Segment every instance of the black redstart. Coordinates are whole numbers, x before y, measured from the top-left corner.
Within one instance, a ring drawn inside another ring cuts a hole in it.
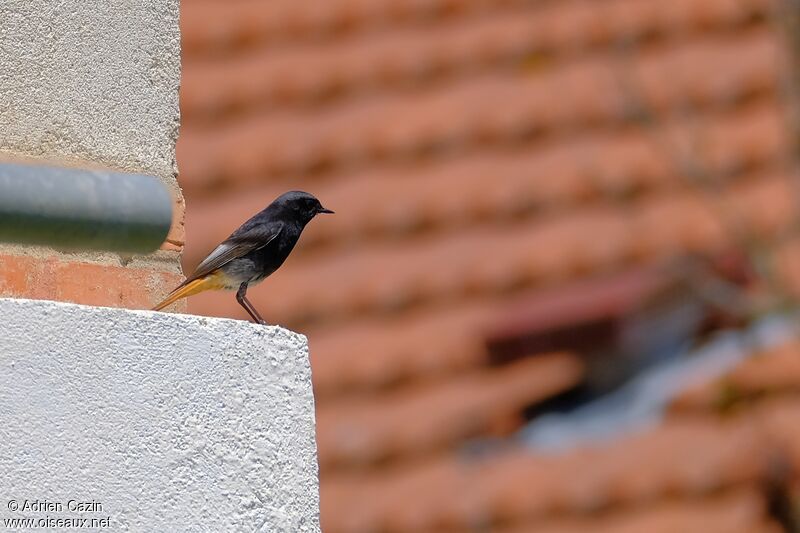
[[[276,198],[271,204],[244,223],[209,254],[189,277],[152,310],[160,310],[179,299],[208,290],[221,289],[237,289],[236,299],[257,323],[266,324],[246,297],[247,286],[262,281],[280,267],[293,249],[307,223],[319,213],[333,213],[333,211],[323,208],[319,200],[309,193],[298,191],[290,191]]]

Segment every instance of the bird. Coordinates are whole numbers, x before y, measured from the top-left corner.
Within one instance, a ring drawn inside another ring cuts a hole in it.
[[[265,208],[245,222],[211,252],[196,268],[192,274],[151,310],[158,311],[182,298],[208,290],[236,290],[236,300],[257,324],[267,324],[246,296],[248,287],[260,282],[273,273],[282,265],[293,249],[306,225],[318,214],[334,214],[332,210],[323,207],[319,200],[311,194],[303,191],[289,191],[279,196]]]

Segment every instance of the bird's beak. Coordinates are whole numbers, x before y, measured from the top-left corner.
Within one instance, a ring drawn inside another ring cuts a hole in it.
[[[318,213],[330,214],[334,214],[334,211],[324,208],[320,208],[318,211]]]

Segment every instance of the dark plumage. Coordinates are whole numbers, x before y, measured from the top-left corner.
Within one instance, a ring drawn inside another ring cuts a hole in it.
[[[271,204],[244,223],[208,255],[188,278],[152,310],[159,310],[181,298],[207,290],[218,289],[237,289],[237,300],[257,323],[264,324],[264,321],[246,297],[246,292],[249,285],[262,281],[281,266],[293,249],[307,223],[319,213],[333,213],[333,211],[323,208],[319,200],[309,193],[298,191],[290,191],[276,198]]]

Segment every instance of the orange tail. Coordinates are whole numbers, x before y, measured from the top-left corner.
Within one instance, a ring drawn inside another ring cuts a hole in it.
[[[161,302],[151,309],[155,311],[158,311],[180,299],[203,291],[222,288],[217,272],[205,277],[193,280],[185,284],[179,286],[174,290]]]

